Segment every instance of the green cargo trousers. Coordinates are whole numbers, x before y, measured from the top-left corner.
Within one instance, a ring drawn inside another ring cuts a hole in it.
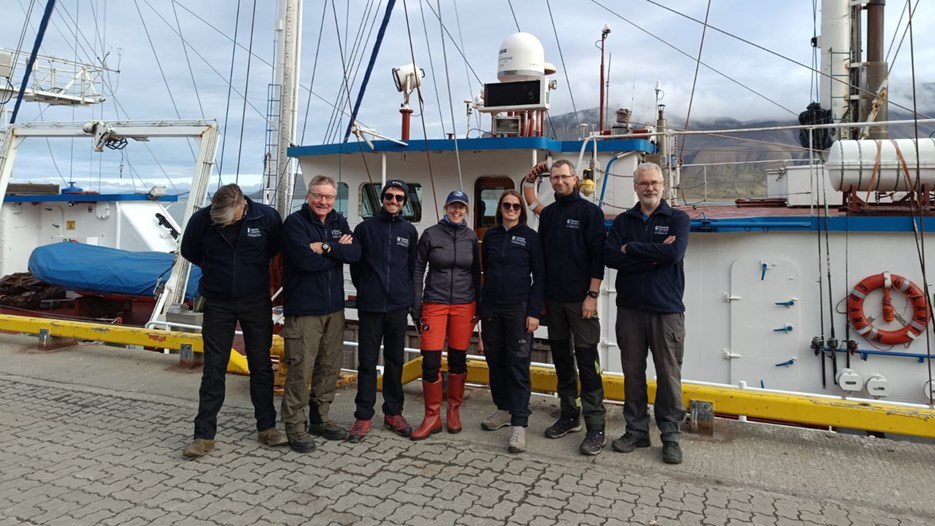
[[[306,421],[304,407],[309,406],[308,424],[319,424],[328,420],[330,406],[334,399],[341,364],[345,323],[344,310],[322,315],[286,316],[283,330],[281,335],[284,339],[284,363],[288,366],[280,412],[285,425],[303,425]]]

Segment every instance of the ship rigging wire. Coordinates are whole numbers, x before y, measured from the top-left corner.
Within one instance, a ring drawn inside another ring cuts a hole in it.
[[[314,84],[316,76],[322,40],[325,17],[328,3],[322,2],[323,9],[321,17],[321,21],[318,32],[318,38],[316,46],[315,57],[313,62],[311,78],[309,84],[302,130],[300,138],[300,143],[304,143],[307,129],[308,129],[308,123]]]
[[[425,15],[425,10],[422,6],[422,2],[420,0],[420,12],[426,43],[426,48],[429,59],[430,68],[429,68],[432,78],[432,85],[436,100],[436,105],[439,115],[439,120],[442,130],[442,137],[447,135],[438,87],[438,83],[435,71],[435,63],[432,53]]]
[[[890,54],[893,53],[893,45],[904,17],[907,13],[911,14],[918,6],[919,0],[916,1],[915,8],[910,7],[911,0],[906,0],[905,8],[900,13],[900,17],[897,23],[897,31],[895,31],[888,50],[885,60],[888,64],[887,74],[891,73],[908,32],[909,32],[911,26],[908,22],[906,27],[903,31],[898,45],[895,51],[895,55],[890,61]]]
[[[339,139],[339,134],[343,125],[344,111],[339,109],[344,107],[344,97],[351,98],[351,93],[364,62],[366,44],[370,41],[376,22],[379,17],[378,6],[369,0],[360,19],[353,44],[345,57],[345,71],[348,72],[353,69],[353,74],[346,73],[344,81],[348,86],[346,90],[339,90],[336,101],[333,107],[332,114],[326,134],[325,142],[331,141],[336,143]],[[349,16],[345,16],[344,49],[347,49],[347,44]],[[354,106],[348,100],[350,111],[350,118],[356,120],[358,115],[354,111]],[[345,136],[340,140],[347,141],[353,123],[349,123]],[[336,30],[338,40],[341,40],[341,33],[337,23]],[[370,27],[369,31],[363,31],[369,20]],[[366,77],[360,89],[366,89]],[[365,34],[367,40],[362,40]],[[335,9],[333,2],[331,7]]]
[[[417,99],[419,104],[420,112],[420,119],[422,128],[427,166],[434,204],[433,208],[435,212],[436,221],[440,220],[438,208],[438,199],[431,159],[431,155],[428,144],[427,129],[425,122],[424,111],[424,100],[421,93],[421,86],[416,86]],[[406,28],[410,53],[411,63],[416,64],[414,49],[410,24],[407,2],[403,0],[404,13],[406,24]],[[436,15],[439,21],[441,33],[445,31],[444,25],[441,18],[440,7]]]
[[[238,146],[237,160],[235,172],[235,183],[239,185],[239,180],[243,148],[243,144],[246,120],[247,96],[249,85],[253,53],[252,53],[255,29],[257,0],[253,0],[253,4],[250,29],[246,70],[244,82],[244,94],[241,115],[241,122]]]
[[[442,47],[443,59],[449,102],[449,107],[453,133],[452,133],[459,184],[459,189],[464,191],[460,153],[455,125],[455,120],[453,103],[451,89],[451,83],[448,68],[447,54],[444,37],[442,35]],[[419,100],[420,108],[424,111],[424,105],[420,94]],[[438,12],[441,16],[441,7],[440,0],[438,0]],[[408,14],[407,16],[407,32],[408,28]],[[423,117],[423,128],[425,128],[424,119]]]
[[[205,113],[197,83],[195,77],[188,49],[187,41],[185,39],[182,35],[182,30],[177,8],[176,7],[176,2],[172,0],[171,5],[175,21],[186,62],[189,74],[191,79],[196,100],[201,118],[205,120]]]
[[[164,85],[177,118],[181,120],[181,115],[170,85],[167,78],[157,51],[154,44],[147,24],[140,8],[138,0],[134,0],[134,5],[139,17],[149,45]],[[189,148],[193,161],[197,156],[190,140],[185,141]]]
[[[19,55],[22,54],[22,47],[25,40],[27,30],[30,26],[30,24],[24,24],[21,31],[11,66],[10,75],[9,79],[12,79],[15,73]],[[24,11],[26,16],[24,20],[31,20],[33,10],[37,0],[31,0],[28,6],[28,9],[24,9],[20,1],[20,6]],[[0,102],[0,106],[10,101],[10,99]]]
[[[830,82],[837,82],[847,84],[849,88],[855,90],[861,94],[876,97],[876,93],[845,81],[816,69],[796,60],[781,54],[766,47],[712,25],[711,24],[710,29],[781,59],[816,73]],[[660,8],[699,24],[704,24],[704,22],[670,7],[662,4],[655,0],[644,0],[647,2]],[[905,111],[914,111],[913,109],[899,104],[889,98],[887,103]],[[600,4],[596,0],[592,0],[595,4],[600,5],[612,13],[619,17],[619,16]],[[797,115],[797,112],[792,112]]]
[[[931,292],[926,272],[925,233],[925,215],[921,206],[917,206],[918,218],[918,226],[915,220],[912,221],[917,249],[917,254],[922,276],[922,285],[926,301],[929,307],[928,312],[929,321],[935,326],[935,315],[931,306]],[[907,4],[908,14],[907,26],[909,37],[910,64],[912,95],[912,102],[915,111],[917,103],[916,80],[913,26],[913,8]],[[918,141],[919,133],[918,113],[913,111],[915,138],[914,145],[916,178],[914,187],[915,195],[917,199],[922,189],[921,166],[921,159]],[[930,406],[935,405],[935,382],[933,382],[932,351],[931,331],[926,327],[926,349],[928,373],[928,397]],[[903,159],[903,168],[906,178],[910,179],[907,168]],[[911,199],[909,208],[918,203]]]
[[[562,65],[564,75],[569,92],[569,96],[573,111],[576,124],[579,128],[581,124],[579,118],[569,77],[559,37],[551,7],[550,0],[546,0],[546,3],[551,24],[556,41],[557,47]]]
[[[229,119],[231,95],[233,88],[233,84],[231,80],[233,77],[236,53],[238,45],[237,39],[240,21],[241,0],[238,0],[236,9],[235,18],[233,43],[230,62],[230,72],[227,81],[228,88],[226,98],[225,113],[221,143],[221,154],[217,163],[218,187],[222,186],[223,161],[224,163],[227,141],[227,135]]]
[[[596,0],[590,0],[596,5],[650,37],[688,58],[695,62],[695,57],[644,28],[602,4]],[[701,65],[718,75],[761,98],[793,115],[798,115],[798,112],[794,111],[754,89],[702,61]],[[711,29],[716,29],[713,25]]]
[[[708,0],[702,32],[699,44],[698,54],[695,63],[695,67],[686,116],[684,128],[685,131],[689,130],[690,120],[694,97],[697,85],[698,75],[700,67],[706,32],[708,27],[708,23],[711,5],[711,0]],[[682,141],[678,157],[681,160],[685,147],[685,141]]]

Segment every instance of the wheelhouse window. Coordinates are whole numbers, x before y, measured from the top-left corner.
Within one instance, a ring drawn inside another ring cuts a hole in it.
[[[486,176],[478,179],[475,184],[474,191],[476,197],[474,207],[474,227],[479,239],[482,239],[486,229],[496,225],[497,204],[503,192],[514,188],[514,183],[510,178],[501,176]]]
[[[381,184],[377,183],[363,183],[360,188],[360,216],[365,219],[373,216],[382,206],[380,195]],[[422,213],[421,195],[422,193],[421,185],[414,183],[407,183],[409,187],[408,198],[406,203],[403,208],[403,215],[408,221],[416,223],[421,221]]]

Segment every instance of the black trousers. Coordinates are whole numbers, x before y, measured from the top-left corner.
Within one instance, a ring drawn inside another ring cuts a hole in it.
[[[214,439],[217,427],[217,416],[224,402],[226,373],[236,326],[239,321],[245,343],[247,360],[250,371],[250,394],[255,411],[256,425],[258,432],[275,426],[276,414],[273,402],[273,374],[270,356],[272,333],[271,300],[266,294],[230,300],[205,300],[202,334],[204,355],[203,373],[199,394],[199,408],[194,423],[194,438]]]
[[[586,320],[581,318],[581,302],[564,303],[546,300],[547,312],[549,343],[557,378],[557,389],[560,401],[561,417],[578,419],[581,414],[588,430],[604,430],[606,409],[603,404],[604,394],[601,369],[597,347],[600,336],[600,324],[596,316]],[[578,385],[580,374],[580,399]]]
[[[382,408],[384,415],[393,416],[402,414],[404,397],[401,381],[408,310],[405,308],[385,313],[359,311],[358,340],[358,389],[355,401],[356,405],[355,420],[371,420],[375,413],[377,385],[377,370],[381,341],[383,345],[384,370],[382,387],[384,402]]]
[[[532,335],[526,332],[526,304],[513,304],[511,305],[493,305],[485,307],[486,312],[482,322],[482,335],[486,360],[488,365],[490,390],[494,403],[498,409],[509,411],[511,415],[511,425],[526,427],[528,423],[529,409],[529,402],[531,394],[530,368],[532,341]]]

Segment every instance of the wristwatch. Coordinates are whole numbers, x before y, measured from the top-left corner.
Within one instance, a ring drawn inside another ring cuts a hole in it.
[[[587,292],[587,296],[591,298],[597,299],[599,296],[599,292],[597,291],[593,291],[593,290]]]
[[[326,242],[323,242],[321,246],[323,253],[324,254],[328,254],[332,251],[332,247],[330,243]]]

